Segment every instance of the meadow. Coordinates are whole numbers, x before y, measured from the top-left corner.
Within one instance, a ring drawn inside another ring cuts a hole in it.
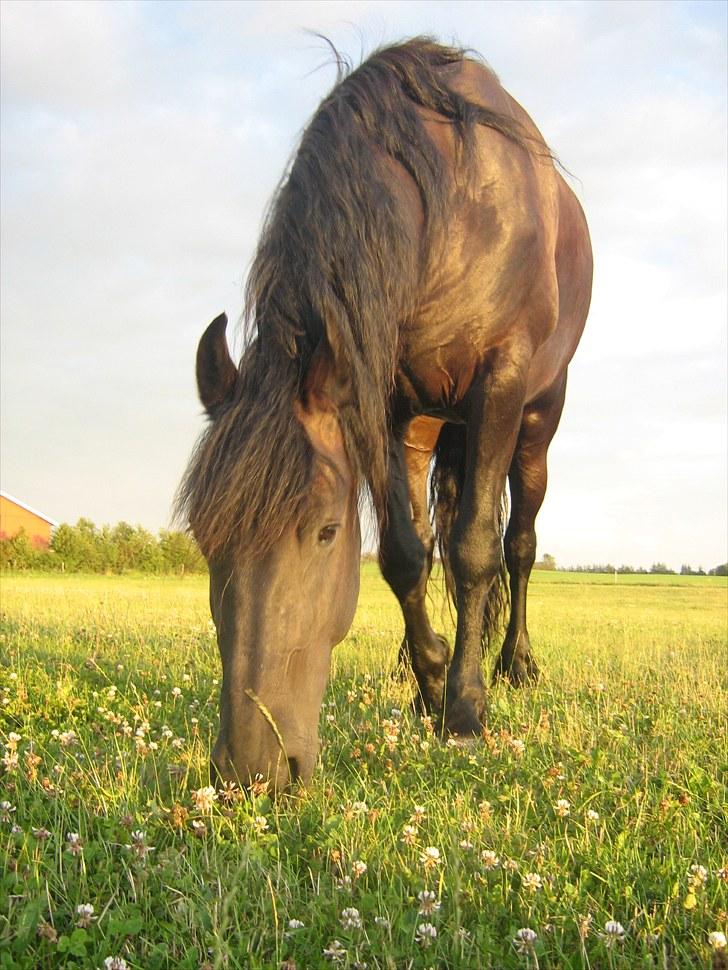
[[[208,755],[216,730],[220,667],[203,578],[3,575],[0,662],[0,968],[205,968],[480,968],[683,968],[724,966],[728,911],[727,588],[721,578],[534,574],[530,596],[530,631],[543,676],[537,688],[517,691],[501,685],[491,691],[488,729],[477,743],[443,742],[411,708],[411,686],[393,674],[402,626],[396,603],[373,565],[365,564],[355,626],[334,654],[331,682],[321,711],[321,760],[310,786],[273,802],[261,784],[247,797],[232,789],[214,796],[208,788]],[[452,635],[451,619],[436,594],[432,603],[439,630]]]

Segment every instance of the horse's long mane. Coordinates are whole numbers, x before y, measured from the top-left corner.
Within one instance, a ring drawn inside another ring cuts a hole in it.
[[[353,72],[338,57],[339,81],[308,125],[287,175],[272,200],[247,283],[246,301],[249,341],[243,353],[233,400],[217,413],[199,441],[179,491],[178,511],[187,518],[207,558],[230,546],[244,544],[249,555],[264,553],[302,512],[310,492],[314,462],[312,448],[293,410],[313,354],[322,342],[327,343],[337,377],[347,386],[346,402],[339,415],[348,456],[360,483],[367,483],[380,520],[385,508],[389,407],[397,361],[399,324],[413,314],[428,241],[444,224],[444,216],[455,182],[423,125],[417,106],[431,109],[454,125],[465,171],[472,156],[473,126],[484,123],[528,148],[529,137],[515,120],[466,101],[446,85],[447,70],[463,61],[466,51],[419,38],[378,51]],[[404,167],[418,188],[425,221],[423,238],[412,239],[399,212],[386,155]]]

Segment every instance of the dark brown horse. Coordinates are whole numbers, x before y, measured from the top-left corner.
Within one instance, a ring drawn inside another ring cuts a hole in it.
[[[270,210],[248,282],[247,308],[251,337],[238,367],[231,361],[225,340],[226,317],[215,319],[201,339],[196,362],[200,397],[211,419],[181,486],[180,504],[210,565],[210,599],[223,665],[220,730],[212,758],[219,777],[247,782],[259,772],[279,788],[312,774],[317,755],[319,713],[333,647],[349,630],[358,594],[360,553],[359,494],[367,486],[380,522],[380,564],[403,609],[404,647],[412,663],[422,708],[440,714],[445,730],[462,736],[481,733],[487,696],[480,660],[507,597],[503,581],[510,576],[510,619],[494,672],[518,685],[537,676],[526,624],[526,592],[536,548],[534,522],[546,489],[546,454],[563,409],[567,370],[585,323],[591,292],[592,258],[584,214],[530,118],[486,67],[457,50],[418,39],[380,51],[339,82],[317,111]],[[457,631],[451,664],[446,643],[432,630],[424,599],[435,546],[430,511],[457,614]],[[505,531],[504,495],[508,479],[511,511]]]

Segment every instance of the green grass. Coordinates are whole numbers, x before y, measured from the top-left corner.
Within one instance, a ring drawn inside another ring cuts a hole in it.
[[[0,741],[5,745],[0,814],[0,968],[102,967],[105,957],[120,956],[133,968],[261,968],[329,966],[322,953],[337,938],[346,952],[342,966],[380,968],[685,968],[711,965],[710,932],[727,931],[728,905],[726,583],[712,578],[535,574],[530,593],[530,628],[543,675],[538,688],[517,692],[501,686],[491,692],[489,729],[483,742],[443,745],[410,711],[410,688],[391,676],[402,628],[397,605],[373,566],[365,565],[358,614],[348,639],[337,649],[322,715],[322,761],[308,790],[274,803],[264,794],[198,811],[191,793],[207,784],[207,759],[216,728],[219,668],[203,579],[6,576],[2,578],[3,641],[0,650]],[[519,954],[512,940],[522,926],[538,933],[534,951]],[[441,908],[431,915],[418,915],[420,891],[435,892]],[[608,919],[621,922],[626,935],[611,946],[603,931]],[[438,934],[427,948],[418,941],[418,925],[432,923]],[[451,637],[451,620],[435,598],[436,625]],[[78,928],[78,905],[93,904],[94,922]],[[362,927],[341,925],[346,908],[357,909]],[[439,849],[440,863],[429,867],[422,861],[428,846]],[[84,848],[71,853],[66,834],[79,833]],[[568,815],[559,816],[558,800],[569,802]],[[135,851],[132,831],[146,833]],[[689,870],[703,865],[705,880]],[[499,861],[489,869],[487,850]],[[290,931],[291,918],[306,925]]]

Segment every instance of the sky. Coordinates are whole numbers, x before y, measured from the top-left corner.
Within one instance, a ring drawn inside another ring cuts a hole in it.
[[[727,559],[726,167],[727,10],[724,2],[505,2],[314,0],[287,2],[8,2],[2,3],[2,80],[0,481],[3,489],[58,521],[132,522],[156,530],[170,525],[171,502],[191,449],[204,424],[194,382],[195,347],[207,323],[223,310],[238,320],[245,277],[266,205],[310,116],[335,79],[325,45],[309,32],[322,31],[356,62],[378,45],[424,33],[477,50],[535,120],[568,172],[587,215],[596,260],[592,311],[570,372],[565,414],[549,455],[549,490],[538,522],[539,552],[554,555],[559,565],[597,563],[712,567]]]

